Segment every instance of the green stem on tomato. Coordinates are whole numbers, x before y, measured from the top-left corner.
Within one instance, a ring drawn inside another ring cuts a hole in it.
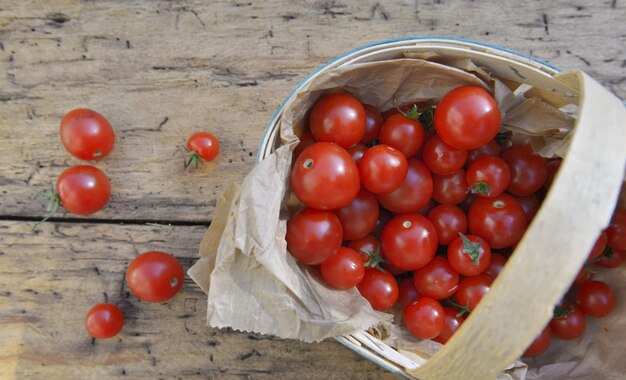
[[[469,240],[463,233],[459,232],[461,238],[463,243],[463,252],[467,254],[472,260],[472,265],[478,265],[480,261],[480,249],[482,242],[479,237],[478,242],[474,243]]]
[[[189,157],[189,158],[185,163],[184,168],[187,169],[192,163],[194,167],[194,168],[198,168],[198,165],[200,160],[205,161],[202,157],[199,156],[197,152],[191,150],[184,146],[183,147],[184,149]]]
[[[39,226],[41,224],[47,221],[58,209],[62,204],[61,200],[58,194],[55,190],[53,184],[50,185],[51,189],[50,192],[45,191],[38,194],[49,199],[49,201],[46,210],[46,214],[42,220],[33,226],[32,231],[35,231]]]

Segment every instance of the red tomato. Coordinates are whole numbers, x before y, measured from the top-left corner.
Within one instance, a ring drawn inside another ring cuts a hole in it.
[[[321,263],[330,257],[338,250],[341,245],[343,237],[343,230],[340,219],[332,212],[306,208],[297,213],[288,221],[286,234],[287,248],[291,254],[295,257],[298,262],[309,265],[316,265]]]
[[[511,175],[509,167],[507,163],[499,157],[483,155],[475,159],[469,166],[466,172],[466,179],[469,191],[479,196],[489,198],[497,196],[504,192],[507,188],[510,182]]]
[[[543,187],[547,177],[547,163],[546,159],[534,153],[530,145],[524,144],[516,144],[503,151],[501,158],[509,165],[511,172],[511,180],[507,190],[510,193],[517,196],[524,196],[533,194]]]
[[[431,174],[427,167],[420,161],[416,159],[408,159],[408,171],[403,183],[400,187],[390,193],[380,194],[376,197],[381,205],[392,212],[399,213],[409,213],[418,211],[427,204],[431,198],[433,190],[433,183]]]
[[[626,259],[626,251],[609,250],[604,252],[602,256],[598,257],[598,259],[594,264],[601,267],[608,268],[616,268],[620,266]]]
[[[340,208],[349,204],[359,193],[360,187],[358,168],[346,150],[334,144],[326,142],[314,143],[299,155],[294,164],[291,173],[290,182],[292,190],[301,201],[308,206],[316,209],[329,210]]]
[[[343,228],[343,240],[354,240],[362,238],[368,235],[373,229],[378,219],[379,213],[379,206],[375,196],[362,188],[356,197],[346,206],[336,210],[335,213],[340,220]]]
[[[562,162],[562,159],[559,158],[548,161],[547,166],[547,175],[546,180],[544,184],[544,187],[546,190],[550,188],[555,176],[559,169]]]
[[[588,257],[589,260],[593,259],[601,255],[604,251],[607,245],[607,243],[608,239],[606,231],[602,231],[599,236],[594,245]]]
[[[474,86],[464,86],[452,90],[443,97],[436,108],[434,116],[434,126],[445,142],[458,149],[475,149],[491,141],[499,133],[501,118],[500,111],[493,97],[485,89]]]
[[[459,236],[459,233],[467,233],[467,219],[465,213],[459,207],[452,205],[439,205],[432,209],[428,214],[428,218],[433,225],[437,233],[440,245],[448,246],[448,245]]]
[[[515,198],[507,194],[503,194],[494,198],[478,198],[470,207],[468,215],[468,221],[469,231],[473,234],[482,237],[492,249],[497,249],[509,247],[515,245],[522,237],[527,227],[526,217],[521,207]]]
[[[359,162],[362,157],[367,150],[369,148],[365,145],[360,143],[351,147],[347,150],[348,152],[351,156],[354,162],[358,165]]]
[[[441,333],[433,339],[433,340],[442,344],[445,344],[461,326],[465,319],[458,311],[452,308],[448,307],[443,307],[445,316],[444,326]]]
[[[383,123],[383,118],[381,114],[377,108],[371,105],[363,104],[366,114],[366,124],[365,131],[361,139],[360,143],[367,145],[373,141],[378,138],[379,132],[381,127]]]
[[[396,305],[399,310],[403,310],[409,305],[416,301],[419,297],[419,294],[416,289],[414,283],[413,278],[406,278],[399,282],[399,297]]]
[[[621,218],[616,220],[614,220],[609,226],[606,231],[607,232],[608,244],[612,249],[620,251],[626,251],[626,219]]]
[[[87,331],[93,338],[102,339],[114,337],[116,335],[120,332],[124,324],[124,317],[122,311],[115,305],[106,303],[102,303],[94,306],[88,313],[85,320],[85,326]]]
[[[464,277],[459,281],[459,285],[454,295],[454,298],[459,305],[467,306],[470,311],[474,310],[481,300],[488,292],[493,281],[490,277],[484,274],[478,274],[480,275]]]
[[[361,295],[368,300],[374,310],[385,310],[395,305],[398,299],[399,295],[398,285],[393,275],[374,268],[366,268],[364,277],[357,287]]]
[[[445,257],[434,257],[427,265],[415,271],[413,279],[416,290],[420,295],[439,300],[450,297],[457,290],[459,279],[459,274],[448,262]]]
[[[583,283],[592,279],[593,279],[595,272],[590,270],[590,266],[586,263],[581,269],[575,279],[573,285],[577,287],[578,287]]]
[[[581,309],[575,305],[565,304],[557,307],[555,311],[555,315],[549,324],[552,333],[559,338],[565,340],[572,340],[581,337],[584,333],[586,326],[586,321],[585,316]]]
[[[380,194],[389,193],[399,188],[403,183],[408,171],[408,162],[405,156],[399,151],[387,145],[380,144],[369,148],[362,157],[358,166],[361,182],[365,188],[375,194]]]
[[[478,157],[487,155],[490,156],[500,156],[501,152],[501,148],[500,147],[495,140],[492,140],[487,143],[477,148],[468,151],[468,157],[466,163],[466,168]]]
[[[129,265],[126,272],[126,283],[130,290],[140,299],[147,302],[163,302],[168,300],[175,296],[182,287],[184,279],[184,272],[183,268],[177,259],[168,253],[157,251],[150,251],[138,255]]]
[[[487,243],[482,239],[475,235],[461,235],[451,242],[447,251],[447,257],[451,267],[459,273],[465,276],[474,276],[484,272],[489,265],[491,258],[491,250]]]
[[[468,153],[467,150],[454,148],[443,141],[440,135],[432,135],[426,142],[422,151],[422,157],[426,165],[434,174],[443,175],[451,174],[463,168],[466,162]]]
[[[428,106],[425,102],[421,102],[413,103],[415,102],[410,102],[401,105],[393,107],[382,112],[382,116],[385,120],[396,114],[403,114],[410,113],[414,109],[422,109]]]
[[[468,198],[466,176],[466,172],[462,169],[458,170],[458,171],[448,175],[433,175],[433,199],[442,204],[459,204]]]
[[[359,239],[349,242],[348,247],[358,252],[361,256],[364,262],[369,261],[372,255],[379,251],[380,245],[378,239],[371,235],[369,235]]]
[[[86,215],[94,213],[104,207],[108,201],[110,196],[110,182],[106,175],[101,171],[95,167],[84,165],[78,165],[65,170],[58,178],[56,184],[56,195],[53,195],[52,203],[59,202],[68,211],[74,214],[82,215]]]
[[[617,208],[614,212],[612,219],[612,222],[617,222],[622,220],[626,220],[626,210],[618,209]]]
[[[615,307],[616,303],[615,295],[613,291],[606,283],[599,281],[592,280],[586,282],[581,285],[576,292],[576,302],[577,304],[585,314],[598,318],[605,317],[611,313]]]
[[[439,335],[443,331],[445,320],[445,313],[440,303],[432,298],[426,297],[419,297],[417,301],[409,305],[404,309],[403,316],[404,323],[408,330],[418,339],[431,339]]]
[[[192,135],[188,140],[186,145],[186,149],[190,157],[184,166],[186,167],[192,164],[197,168],[199,160],[210,161],[214,159],[218,154],[220,149],[220,145],[216,137],[212,134],[208,132],[199,132]]]
[[[506,257],[500,254],[492,252],[490,261],[488,266],[482,273],[487,275],[494,280],[499,275],[507,261]]]
[[[332,287],[339,289],[348,289],[357,285],[363,278],[365,270],[364,264],[360,254],[350,248],[344,247],[340,247],[335,254],[320,264],[321,274],[325,282]]]
[[[66,114],[62,120],[60,126],[60,135],[62,143],[68,152],[79,159],[86,160],[96,160],[106,157],[110,152],[114,146],[115,134],[113,129],[108,121],[101,114],[89,109],[75,109]]]
[[[379,213],[379,217],[375,226],[371,234],[374,236],[379,237],[381,236],[383,228],[385,227],[388,222],[392,218],[392,214],[384,208],[380,208]]]
[[[471,206],[475,201],[478,197],[476,195],[472,194],[468,194],[466,198],[461,202],[456,205],[463,210],[466,214],[468,213]]]
[[[428,203],[417,211],[415,212],[421,215],[425,216],[434,208],[438,205],[440,204],[435,201],[435,200],[431,198]]]
[[[347,93],[332,93],[323,96],[315,103],[310,112],[309,119],[309,127],[316,141],[323,142],[333,142],[344,148],[348,148],[359,142],[363,136],[366,128],[366,112],[364,107],[358,99]]]
[[[381,241],[382,249],[384,257],[393,265],[401,269],[408,270],[416,270],[426,265],[435,255],[438,245],[438,239],[436,231],[431,222],[423,216],[418,214],[401,214],[390,220],[383,230]]]
[[[515,196],[515,198],[521,206],[524,213],[526,217],[527,224],[530,224],[536,214],[540,208],[541,204],[536,194],[525,196]]]
[[[300,140],[293,152],[293,157],[298,157],[302,151],[303,151],[307,148],[312,145],[316,142],[311,132],[307,128],[298,139]]]
[[[421,124],[416,120],[411,119],[401,114],[397,114],[391,116],[384,121],[380,131],[379,138],[381,144],[385,144],[394,147],[403,153],[407,158],[412,156],[417,153],[424,141],[424,130]]]
[[[526,350],[523,355],[527,357],[533,357],[538,356],[542,354],[547,351],[551,343],[552,337],[552,333],[550,327],[547,325]]]

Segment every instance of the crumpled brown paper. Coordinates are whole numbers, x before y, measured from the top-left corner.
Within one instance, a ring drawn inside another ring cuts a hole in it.
[[[286,205],[289,195],[288,182],[292,151],[298,141],[297,137],[306,126],[305,116],[308,109],[324,92],[336,89],[346,90],[364,102],[384,110],[407,102],[436,101],[451,89],[464,85],[476,85],[492,90],[503,114],[503,125],[514,133],[513,140],[529,142],[544,155],[549,156],[566,151],[567,134],[573,125],[573,118],[535,97],[527,99],[516,83],[499,81],[468,60],[447,60],[450,65],[411,58],[401,58],[393,60],[356,64],[327,71],[313,78],[284,106],[279,123],[280,137],[274,152],[251,171],[240,186],[233,185],[225,191],[218,203],[213,220],[200,248],[201,259],[189,270],[189,275],[208,295],[207,323],[214,327],[227,327],[311,342],[383,325],[391,330],[393,315],[372,310],[356,289],[341,291],[331,290],[321,282],[316,269],[298,265],[286,249],[285,234],[288,215]],[[419,352],[431,355],[439,347],[437,343],[417,340],[401,332],[395,333],[385,341],[407,352]],[[527,367],[518,361],[500,378],[523,379]]]

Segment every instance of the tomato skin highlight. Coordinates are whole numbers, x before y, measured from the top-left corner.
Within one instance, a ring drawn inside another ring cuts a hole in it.
[[[585,316],[581,309],[575,305],[565,304],[560,307],[565,308],[571,307],[572,309],[566,316],[552,319],[549,324],[551,330],[554,335],[563,340],[571,340],[576,339],[582,336],[586,328],[586,321]]]
[[[426,265],[419,269],[415,270],[413,278],[414,284],[418,294],[438,300],[450,297],[457,290],[459,279],[459,274],[449,263],[444,257],[435,257]]]
[[[607,317],[614,309],[616,305],[616,298],[614,292],[606,283],[600,281],[592,280],[580,285],[575,296],[577,304],[585,314],[597,318]]]
[[[109,122],[100,114],[95,111],[88,109],[75,109],[66,114],[62,120],[60,126],[60,137],[63,145],[69,153],[78,158],[84,160],[98,160],[107,156],[113,148],[115,140],[115,133]]]
[[[449,175],[433,175],[433,194],[432,196],[434,200],[442,204],[447,204],[456,205],[460,204],[469,197],[476,197],[472,194],[468,194],[467,189],[466,174],[465,170],[461,169]]]
[[[543,187],[546,181],[548,174],[548,168],[546,159],[534,153],[530,145],[524,144],[516,144],[508,148],[502,152],[501,157],[509,166],[511,173],[511,179],[507,190],[510,194],[518,196],[525,196],[533,194]]]
[[[490,264],[491,258],[491,249],[485,241],[476,235],[467,235],[466,238],[471,244],[476,246],[475,249],[478,258],[476,264],[469,254],[461,237],[458,237],[448,245],[447,256],[448,260],[452,268],[460,274],[467,276],[474,276],[484,272]]]
[[[438,237],[435,229],[431,222],[423,216],[418,214],[402,214],[395,217],[389,221],[383,230],[381,238],[381,244],[384,257],[393,265],[404,270],[416,270],[426,265],[434,256],[438,247]]]
[[[366,189],[375,194],[383,194],[392,192],[399,188],[403,183],[408,172],[408,162],[405,156],[401,152],[394,148],[383,144],[379,144],[368,149],[361,158],[358,167],[361,183]]]
[[[377,199],[380,204],[387,209],[395,213],[407,213],[416,212],[427,205],[432,196],[433,190],[433,181],[429,170],[422,162],[416,159],[408,159],[408,170],[403,183],[395,190],[389,193],[381,194],[377,195]]]
[[[403,316],[403,321],[409,332],[419,339],[431,339],[436,337],[443,331],[445,320],[445,313],[443,308],[439,302],[429,297],[421,297],[416,301],[409,305],[404,309]]]
[[[500,195],[506,190],[510,183],[511,175],[509,167],[507,163],[499,157],[483,155],[475,159],[469,166],[466,172],[466,180],[470,190],[479,196],[490,198]],[[486,193],[479,191],[479,184],[485,184],[489,187]]]
[[[351,288],[357,285],[363,278],[365,270],[364,264],[360,254],[350,248],[344,247],[340,247],[334,255],[321,263],[320,268],[321,274],[325,282],[334,288],[343,290]]]
[[[189,137],[186,145],[188,150],[194,152],[202,159],[206,161],[211,161],[216,158],[219,153],[220,149],[220,144],[216,137],[212,133],[208,132],[198,132]]]
[[[458,149],[475,149],[490,142],[499,132],[501,120],[500,110],[492,96],[484,88],[473,86],[462,86],[449,91],[438,104],[434,114],[434,126],[441,138],[448,144]]]
[[[303,264],[312,265],[320,264],[333,255],[341,246],[343,235],[343,230],[340,219],[333,212],[307,208],[301,210],[289,219],[287,226],[287,230],[286,234],[287,248],[297,261]]]
[[[373,309],[381,311],[391,308],[397,302],[399,295],[398,285],[393,275],[381,271],[375,268],[366,268],[364,276],[360,283],[356,286],[362,296],[367,299]]]
[[[348,205],[334,211],[340,220],[343,228],[343,240],[354,240],[362,238],[368,235],[373,229],[378,219],[379,213],[379,206],[376,197],[365,189],[361,189],[358,194]]]
[[[430,210],[427,217],[433,225],[437,233],[440,245],[448,246],[448,245],[459,236],[459,233],[467,233],[467,219],[465,213],[459,207],[452,205],[442,205],[437,206]]]
[[[384,121],[380,130],[379,137],[380,143],[391,146],[400,151],[408,158],[416,154],[423,144],[425,134],[422,125],[416,120],[411,119],[401,114],[396,114],[391,116]]]
[[[505,193],[493,198],[477,198],[470,207],[468,214],[468,221],[469,231],[473,234],[482,237],[492,249],[506,248],[517,244],[523,235],[527,227],[526,217],[521,207],[516,199]]]
[[[291,189],[302,202],[312,208],[323,210],[332,210],[346,206],[356,197],[360,189],[358,168],[347,151],[335,144],[324,142],[318,142],[305,149],[297,158],[292,169],[290,179]]]
[[[331,93],[323,96],[315,103],[310,112],[309,119],[309,128],[316,141],[323,142],[332,142],[346,149],[354,145],[360,141],[363,136],[366,129],[366,110],[360,101],[353,96],[347,93]]]
[[[130,264],[127,269],[125,278],[127,285],[133,294],[143,301],[156,303],[167,301],[176,295],[182,286],[184,281],[184,271],[182,266],[178,260],[170,254],[159,251],[149,251],[138,255]]]
[[[92,166],[84,165],[78,165],[65,170],[58,178],[56,184],[56,191],[61,201],[62,206],[68,211],[74,214],[81,215],[88,215],[96,212],[102,209],[108,202],[110,195],[110,183],[108,177],[100,170]]]
[[[449,175],[463,168],[466,162],[468,153],[467,150],[462,149],[458,149],[444,142],[440,135],[435,134],[427,140],[422,151],[422,159],[431,172],[438,175]]]
[[[433,340],[442,344],[445,344],[461,326],[465,319],[462,315],[456,315],[460,312],[452,308],[448,307],[443,307],[445,316],[444,326],[441,333],[433,339]]]
[[[459,305],[467,306],[470,311],[474,310],[481,300],[488,292],[493,281],[490,277],[484,274],[480,274],[475,276],[470,276],[464,277],[459,281],[459,285],[454,295],[454,298]]]
[[[122,311],[115,305],[107,303],[102,303],[94,306],[88,313],[85,320],[85,327],[87,331],[93,338],[100,339],[110,338],[115,336],[122,330],[124,323],[124,317]]]

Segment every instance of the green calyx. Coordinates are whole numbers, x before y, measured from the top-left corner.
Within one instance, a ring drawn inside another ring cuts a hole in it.
[[[198,168],[198,165],[200,160],[205,161],[202,157],[199,156],[197,152],[191,150],[184,146],[183,147],[189,157],[188,158],[185,163],[184,167],[185,169],[192,165],[195,167],[193,168]]]
[[[62,204],[61,200],[58,194],[55,190],[53,185],[51,183],[50,188],[50,192],[45,191],[38,194],[41,196],[48,198],[49,200],[46,210],[46,214],[42,220],[33,226],[32,231],[35,231],[39,226],[41,224],[47,221],[58,209]]]
[[[467,191],[472,194],[476,194],[484,196],[488,196],[487,197],[491,195],[492,189],[486,182],[477,182],[469,186]]]
[[[466,305],[462,305],[458,304],[451,299],[448,299],[447,302],[449,302],[453,308],[457,310],[458,311],[456,315],[455,315],[457,318],[471,313],[471,312],[469,308],[469,301]]]
[[[380,265],[380,264],[388,262],[381,256],[380,244],[374,252],[361,247],[360,251],[366,254],[369,258],[364,264],[365,267],[370,267],[375,268],[381,271],[387,273]]]
[[[433,131],[434,127],[434,115],[435,107],[428,107],[421,111],[420,111],[415,103],[409,112],[404,112],[398,107],[395,108],[404,116],[408,118],[419,122],[425,130],[429,132]]]
[[[474,243],[467,238],[467,236],[462,233],[459,233],[463,243],[463,252],[467,254],[472,261],[472,265],[478,265],[480,262],[480,248],[482,244],[482,241],[479,237],[478,242]]]
[[[574,311],[574,307],[570,306],[566,307],[556,306],[553,312],[553,318],[555,319],[562,318],[566,318],[570,313]]]

